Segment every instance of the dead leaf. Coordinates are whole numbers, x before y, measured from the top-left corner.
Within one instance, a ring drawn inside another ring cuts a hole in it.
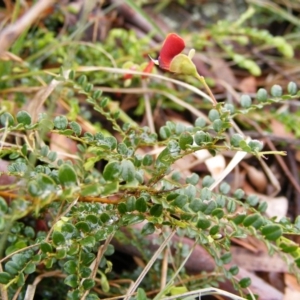
[[[257,82],[255,77],[254,76],[251,76],[247,77],[242,80],[241,81],[238,86],[241,91],[242,92],[247,94],[252,93],[256,93],[257,89]]]

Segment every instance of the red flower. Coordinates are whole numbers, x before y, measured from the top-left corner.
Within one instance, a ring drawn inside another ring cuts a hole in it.
[[[185,43],[183,39],[181,37],[174,33],[169,33],[171,34],[168,34],[162,46],[158,60],[159,63],[159,67],[163,69],[169,70],[172,59],[177,55],[182,52],[185,47]]]
[[[194,48],[190,51],[189,55],[181,54],[181,53],[185,47],[184,41],[181,37],[174,33],[167,34],[167,36],[162,46],[158,60],[153,60],[153,62],[163,69],[175,73],[181,73],[183,74],[197,76],[198,74],[195,66],[191,59],[194,54]]]

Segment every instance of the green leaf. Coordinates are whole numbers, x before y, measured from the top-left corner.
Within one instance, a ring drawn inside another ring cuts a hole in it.
[[[8,208],[8,206],[6,200],[2,197],[0,197],[0,215],[3,214],[5,214],[7,212]]]
[[[226,129],[222,127],[224,127],[224,124],[222,120],[218,119],[217,119],[215,120],[214,120],[212,125],[214,130],[214,131],[218,132],[218,133],[222,131],[222,129]]]
[[[145,199],[143,198],[145,197],[141,197],[137,199],[135,203],[135,209],[140,212],[146,212],[147,210],[147,203]]]
[[[52,268],[53,265],[56,260],[54,257],[49,258],[45,259],[44,264],[45,262],[45,267],[48,269]]]
[[[219,219],[223,218],[224,214],[224,210],[220,208],[217,208],[213,210],[211,214],[213,216],[217,217]]]
[[[25,125],[30,125],[31,123],[31,117],[28,112],[24,111],[19,111],[16,116],[17,122],[22,124]]]
[[[197,199],[193,199],[189,205],[190,208],[195,212],[196,212],[200,211],[203,205],[203,201],[199,199],[195,198]]]
[[[257,140],[252,140],[248,142],[248,146],[250,147],[251,151],[258,152],[262,150],[263,148],[263,143],[261,141]]]
[[[240,134],[236,134],[238,133],[234,134],[233,134],[230,140],[231,145],[234,147],[240,147],[240,142],[244,139],[242,135]]]
[[[199,218],[197,222],[196,227],[204,230],[210,227],[211,223],[208,219],[204,218]]]
[[[64,164],[60,166],[58,172],[58,178],[60,182],[63,186],[72,186],[77,184],[77,176],[75,171],[73,167],[68,164]]]
[[[225,195],[229,193],[230,189],[230,185],[228,183],[224,182],[221,183],[219,189],[220,187],[220,192]]]
[[[299,247],[298,245],[292,244],[292,241],[291,244],[284,243],[280,243],[279,245],[282,251],[286,253],[291,253],[296,252]]]
[[[211,109],[209,112],[208,117],[210,120],[212,122],[217,119],[220,119],[220,116],[219,112],[215,109]]]
[[[142,288],[138,288],[137,293],[136,300],[148,300],[148,299],[145,292]]]
[[[258,196],[256,195],[249,195],[246,200],[246,204],[247,203],[252,206],[256,206],[258,204],[259,200]]]
[[[95,100],[99,99],[101,97],[102,93],[102,91],[100,90],[94,90],[92,96]]]
[[[241,224],[244,220],[246,217],[246,215],[244,214],[240,214],[236,215],[233,219],[233,222],[237,225]]]
[[[90,236],[86,237],[80,240],[80,244],[85,247],[90,247],[88,248],[94,247],[94,246],[96,242],[95,237],[93,236]]]
[[[0,122],[2,126],[13,126],[14,124],[14,120],[13,116],[9,113],[8,112],[4,112],[0,117]]]
[[[212,140],[212,138],[209,133],[207,133],[203,131],[197,131],[194,136],[195,143],[200,146],[203,144],[206,144],[211,142]]]
[[[83,186],[81,191],[81,195],[85,197],[88,196],[95,195],[99,195],[100,193],[100,186],[98,182],[97,183],[93,183]]]
[[[79,274],[81,278],[87,278],[91,275],[92,271],[89,267],[85,266],[80,266],[79,270]]]
[[[258,211],[262,213],[266,212],[266,211],[268,207],[268,206],[267,202],[263,201],[264,202],[260,202],[258,207]]]
[[[64,281],[64,283],[72,288],[76,288],[77,287],[79,283],[78,281],[78,277],[76,275],[72,274],[72,275],[67,276]]]
[[[206,203],[206,202],[207,201],[203,202],[201,209],[200,209],[204,214],[209,215],[211,214],[213,210],[217,207],[216,202],[213,200],[211,200]]]
[[[114,194],[112,193],[117,193],[119,190],[119,183],[118,181],[115,181],[107,183],[103,186],[103,190],[101,194],[104,196]]]
[[[261,227],[263,224],[263,220],[260,214],[256,213],[256,214],[249,215],[243,220],[243,224],[246,228],[247,227],[251,226],[257,229]]]
[[[193,139],[192,135],[188,132],[186,132],[188,131],[184,132],[180,135],[179,140],[179,145],[182,150],[186,150],[188,146],[189,146],[193,144]]]
[[[234,200],[230,199],[228,199],[228,201],[227,206],[226,206],[229,213],[231,213],[235,212],[236,208],[236,202]]]
[[[282,229],[279,225],[275,225],[276,224],[272,225],[268,225],[264,226],[261,230],[261,232],[265,237],[267,239],[273,241],[277,240],[278,238],[282,236],[283,232],[282,233]]]
[[[81,75],[80,76],[77,80],[77,83],[82,86],[85,86],[87,82],[87,76],[83,74]]]
[[[204,118],[200,117],[198,117],[195,121],[195,127],[198,127],[203,128],[206,124],[206,120]]]
[[[223,254],[220,259],[221,259],[224,264],[227,264],[231,262],[232,258],[232,256],[230,252]]]
[[[282,95],[282,87],[279,85],[275,85],[277,84],[273,85],[271,88],[271,92],[270,90],[272,96],[275,97],[281,97]]]
[[[251,279],[248,277],[241,279],[239,282],[240,287],[242,288],[246,288],[250,286],[251,284]]]
[[[94,287],[95,285],[95,281],[93,279],[87,278],[89,279],[85,279],[82,284],[83,288],[85,289],[83,290],[88,290]]]
[[[238,274],[239,273],[239,269],[237,265],[233,265],[235,266],[232,266],[229,270],[230,273],[234,276]]]
[[[74,131],[75,135],[80,136],[82,131],[82,129],[79,123],[75,122],[76,121],[71,121],[69,124],[70,128]]]
[[[127,211],[130,212],[135,210],[135,206],[136,198],[133,196],[131,196],[127,198],[126,203]]]
[[[54,230],[56,231],[53,231],[52,238],[54,245],[57,246],[64,245],[65,243],[66,242],[64,237],[62,233],[58,231]]]
[[[81,221],[77,223],[76,222],[76,226],[75,224],[76,229],[84,233],[88,233],[90,232],[90,228],[87,222]]]
[[[81,264],[85,266],[89,266],[94,260],[95,259],[95,255],[92,253],[88,252],[86,253],[81,253]]]
[[[266,90],[264,88],[260,88],[257,92],[257,93],[256,97],[259,102],[266,102],[268,98],[268,94]]]
[[[5,265],[5,272],[6,270],[9,274],[14,275],[16,275],[19,271],[20,267],[19,269],[18,263],[17,265],[14,261],[8,261]]]
[[[25,277],[23,272],[19,273],[19,274],[17,278],[17,282],[16,280],[17,287],[22,287],[25,283]]]
[[[237,189],[234,193],[234,197],[238,199],[239,200],[240,200],[244,197],[245,193],[242,189]]]
[[[251,97],[248,95],[242,95],[240,99],[241,106],[244,108],[248,108],[251,107],[252,103]]]
[[[143,161],[142,161],[144,166],[151,166],[153,162],[153,158],[152,155],[146,154],[143,159]]]
[[[295,82],[289,82],[288,87],[287,85],[287,89],[288,93],[292,95],[296,95],[297,93],[297,88],[298,90],[297,85]]]
[[[155,227],[153,223],[149,222],[145,224],[142,229],[141,232],[144,235],[149,235],[155,232]]]
[[[121,163],[121,175],[123,179],[127,182],[132,182],[135,178],[135,168],[133,163],[129,160],[123,160]]]
[[[12,279],[10,274],[6,272],[0,272],[0,284],[5,284],[10,283],[8,282]]]
[[[162,126],[159,130],[159,134],[162,139],[165,140],[171,136],[171,132],[169,128],[166,126]]]
[[[77,272],[77,264],[74,260],[70,260],[66,262],[63,267],[65,272],[69,274],[76,274]]]
[[[78,233],[77,229],[76,228],[73,224],[69,223],[65,223],[63,224],[62,224],[61,228],[61,232],[64,236],[66,239],[70,239],[77,235]]]
[[[122,224],[125,225],[130,225],[138,223],[143,221],[145,218],[141,215],[127,214],[129,215],[123,215],[121,219],[122,220]]]
[[[203,178],[202,182],[202,186],[203,188],[206,187],[208,188],[209,187],[213,184],[214,180],[211,176],[207,175]]]
[[[191,176],[186,178],[186,183],[189,184],[196,185],[199,181],[199,175],[195,173],[191,173],[193,174]]]
[[[103,291],[104,292],[108,293],[110,289],[110,286],[106,276],[104,275],[106,274],[101,273],[101,287]]]
[[[162,205],[158,204],[154,204],[151,208],[150,210],[150,214],[153,216],[158,217],[160,217],[163,211],[163,209]]]
[[[124,214],[127,212],[127,208],[126,204],[122,202],[123,203],[119,203],[118,205],[118,209],[119,213]]]
[[[31,274],[35,272],[36,270],[36,266],[33,262],[29,262],[31,263],[28,263],[24,270],[24,273],[27,274]]]
[[[215,225],[212,227],[211,228],[209,232],[209,234],[213,236],[213,235],[217,234],[220,230],[220,229],[219,225]]]
[[[64,248],[60,248],[56,250],[55,256],[58,260],[62,260],[62,259],[66,258],[67,254],[67,250]]]
[[[63,130],[67,128],[68,122],[67,118],[64,116],[57,116],[55,117],[53,122],[55,127],[60,130]]]
[[[300,230],[300,215],[298,216],[297,216],[294,223],[296,228],[299,230]]]
[[[173,205],[180,207],[178,208],[183,208],[186,204],[188,201],[188,197],[185,195],[180,195],[182,194],[178,195],[175,199],[173,203],[175,204]]]

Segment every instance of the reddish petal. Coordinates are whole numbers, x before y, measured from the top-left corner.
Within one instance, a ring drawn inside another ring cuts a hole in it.
[[[149,62],[143,70],[143,72],[147,73],[151,73],[153,69],[154,65],[154,61],[150,60]],[[147,78],[147,76],[142,76],[142,79]]]
[[[185,45],[184,41],[181,37],[174,33],[170,33],[166,38],[162,46],[158,60],[159,60],[159,66],[163,69],[169,69],[170,64],[173,58],[177,55],[182,52],[185,47]]]

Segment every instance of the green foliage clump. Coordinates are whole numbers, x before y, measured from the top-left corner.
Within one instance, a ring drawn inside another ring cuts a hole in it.
[[[214,191],[214,181],[210,176],[200,179],[197,173],[184,179],[172,169],[175,162],[185,156],[204,149],[215,155],[223,150],[243,151],[258,157],[266,155],[259,140],[248,140],[241,134],[233,134],[227,143],[227,131],[231,126],[232,118],[280,101],[293,98],[296,93],[291,83],[288,89],[292,94],[283,95],[279,86],[272,87],[270,98],[265,90],[258,91],[256,102],[246,95],[241,96],[241,107],[233,107],[223,103],[218,104],[208,112],[208,122],[199,117],[192,126],[179,125],[169,121],[159,129],[159,136],[150,132],[149,127],[139,127],[133,124],[120,122],[120,111],[110,109],[110,102],[90,83],[85,75],[77,76],[72,70],[67,78],[59,77],[61,84],[86,98],[86,103],[92,105],[96,111],[112,124],[112,128],[120,138],[116,138],[107,132],[83,132],[80,124],[63,115],[58,115],[52,118],[43,113],[35,122],[27,111],[19,111],[16,116],[4,111],[0,117],[2,126],[0,130],[8,135],[17,132],[33,132],[40,137],[50,133],[66,136],[77,143],[78,152],[74,160],[63,160],[45,144],[31,144],[25,139],[22,147],[2,148],[1,155],[9,157],[10,163],[6,174],[18,178],[18,197],[9,203],[0,197],[1,254],[5,249],[4,267],[0,275],[0,282],[12,295],[19,289],[25,290],[26,282],[43,265],[47,270],[59,272],[61,284],[65,284],[69,299],[78,299],[87,295],[93,299],[97,299],[96,293],[90,292],[97,284],[105,293],[111,289],[108,279],[112,266],[109,257],[114,251],[110,241],[123,227],[144,222],[141,232],[144,236],[154,233],[157,228],[168,227],[180,231],[181,235],[192,237],[213,256],[217,269],[227,278],[233,281],[236,288],[240,290],[250,285],[250,280],[246,278],[238,282],[234,279],[239,269],[233,267],[229,270],[224,266],[231,260],[230,249],[230,238],[242,238],[251,234],[265,243],[271,253],[277,252],[288,258],[291,254],[294,259],[289,261],[290,269],[296,272],[300,264],[299,247],[282,235],[299,233],[299,226],[293,224],[287,219],[279,221],[269,219],[264,215],[267,205],[256,196],[247,195],[241,190],[233,191],[226,182],[221,182],[218,193]],[[34,222],[43,222],[52,229],[47,234],[24,220],[29,215]],[[149,154],[137,154],[140,148],[158,146],[162,149],[157,157]],[[99,170],[94,167],[100,161],[104,167]]]

